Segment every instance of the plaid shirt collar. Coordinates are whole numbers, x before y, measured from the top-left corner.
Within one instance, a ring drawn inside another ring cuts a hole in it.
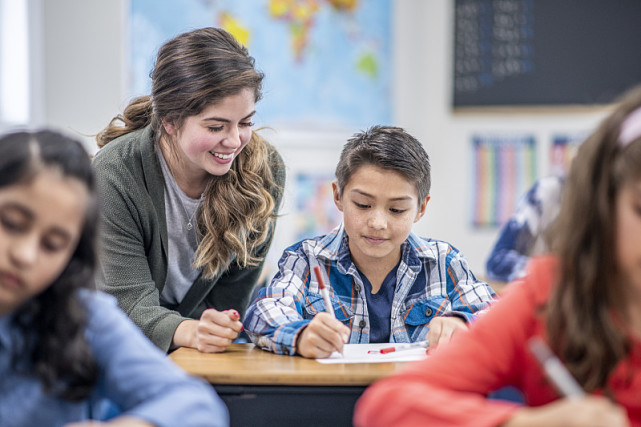
[[[338,270],[343,274],[347,274],[353,264],[352,261],[348,243],[348,237],[345,231],[343,222],[325,236],[320,239],[313,252],[318,259],[325,259],[329,261],[337,261]],[[401,247],[402,254],[401,259],[410,269],[419,271],[422,264],[421,259],[428,258],[438,261],[438,254],[433,247],[427,246],[421,243],[421,239],[411,231],[410,234]]]

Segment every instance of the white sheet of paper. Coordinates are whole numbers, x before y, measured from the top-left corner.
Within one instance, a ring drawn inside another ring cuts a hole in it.
[[[335,352],[327,358],[321,359],[316,359],[317,362],[325,364],[356,363],[371,363],[398,362],[415,361],[424,359],[427,357],[425,348],[417,348],[384,354],[376,353],[369,354],[368,352],[382,349],[383,348],[394,346],[394,343],[375,343],[371,344],[345,344],[343,350],[343,355]]]

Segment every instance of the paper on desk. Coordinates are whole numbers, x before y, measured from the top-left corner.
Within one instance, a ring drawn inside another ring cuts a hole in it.
[[[321,359],[316,359],[317,362],[325,364],[356,363],[371,363],[398,362],[415,361],[424,359],[427,357],[425,348],[417,348],[383,354],[378,353],[368,354],[369,350],[379,350],[387,347],[394,346],[394,343],[375,343],[371,344],[345,344],[343,348],[343,355],[335,352],[327,358]]]

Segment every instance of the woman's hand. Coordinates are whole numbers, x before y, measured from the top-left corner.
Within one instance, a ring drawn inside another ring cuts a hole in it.
[[[522,408],[515,412],[513,417],[505,423],[503,427],[538,426],[561,427],[628,427],[629,423],[625,410],[604,397],[598,396],[587,396],[579,399],[564,399],[539,407]]]
[[[429,330],[426,336],[426,340],[428,340],[430,349],[436,349],[439,344],[449,342],[454,333],[461,330],[467,330],[468,326],[461,318],[453,316],[440,316],[432,319],[429,323]]]
[[[202,314],[200,320],[187,320],[180,323],[174,334],[173,342],[175,347],[185,346],[195,348],[201,352],[208,353],[223,352],[239,334],[243,329],[239,313],[235,310],[218,311],[214,309],[207,309]]]
[[[296,352],[302,356],[308,358],[324,358],[329,356],[333,351],[342,352],[344,343],[348,342],[350,334],[350,329],[327,312],[322,312],[315,315],[311,322],[300,332],[296,341]]]

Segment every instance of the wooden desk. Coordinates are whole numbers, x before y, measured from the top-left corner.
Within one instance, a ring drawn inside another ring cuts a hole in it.
[[[228,407],[232,426],[285,426],[294,425],[317,426],[352,426],[351,422],[354,404],[366,387],[377,379],[392,373],[405,364],[398,362],[367,364],[323,364],[302,357],[276,355],[259,349],[250,344],[232,344],[225,353],[205,354],[189,348],[181,348],[171,354],[170,358],[190,374],[204,378],[213,385]]]

